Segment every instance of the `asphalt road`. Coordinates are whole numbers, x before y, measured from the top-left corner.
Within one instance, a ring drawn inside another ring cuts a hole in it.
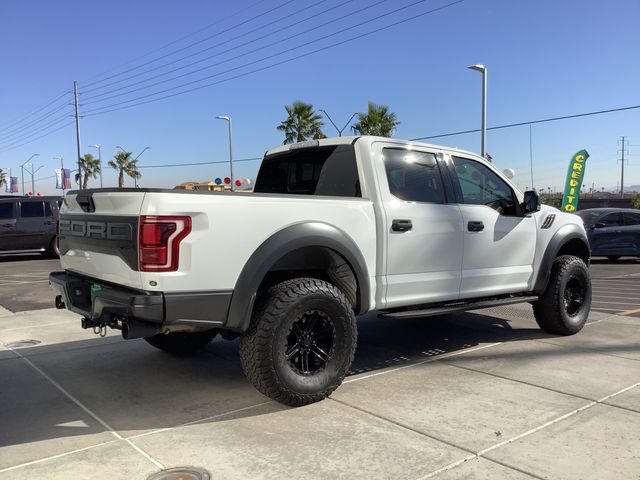
[[[54,303],[54,295],[48,284],[48,273],[60,269],[59,261],[55,259],[45,259],[40,255],[0,255],[0,268],[5,271],[0,277],[0,305],[12,312],[26,311],[52,307]],[[592,309],[600,312],[640,318],[640,259],[627,258],[614,262],[604,259],[592,259],[591,269],[594,291]]]

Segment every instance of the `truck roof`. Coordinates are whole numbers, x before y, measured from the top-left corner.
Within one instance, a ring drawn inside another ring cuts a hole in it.
[[[467,155],[471,155],[482,158],[476,153],[452,147],[445,146],[414,141],[387,137],[371,136],[343,136],[341,137],[330,137],[321,139],[282,145],[268,150],[265,155],[280,153],[294,149],[298,149],[319,146],[342,145],[355,143],[358,139],[370,143],[378,141],[395,143],[400,145],[426,147],[436,149],[452,151]]]

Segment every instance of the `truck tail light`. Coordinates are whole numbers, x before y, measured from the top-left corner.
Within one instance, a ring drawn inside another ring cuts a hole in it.
[[[187,216],[141,216],[139,222],[139,271],[153,271],[160,272],[177,271],[179,263],[179,244],[191,231],[191,217]]]

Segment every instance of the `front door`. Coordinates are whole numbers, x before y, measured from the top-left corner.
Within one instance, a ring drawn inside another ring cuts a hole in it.
[[[454,204],[449,204],[440,168],[436,159],[437,151],[411,149],[379,146],[377,152],[382,158],[382,162],[376,162],[384,215],[386,246],[386,274],[384,278],[386,285],[386,308],[454,300],[458,299],[462,256],[462,218],[459,207]]]
[[[537,233],[535,221],[532,216],[520,216],[517,197],[511,186],[487,165],[478,160],[461,156],[453,156],[451,173],[454,177],[454,186],[458,192],[464,232],[462,274],[460,298],[472,298],[499,294],[523,292],[531,289],[532,275]]]

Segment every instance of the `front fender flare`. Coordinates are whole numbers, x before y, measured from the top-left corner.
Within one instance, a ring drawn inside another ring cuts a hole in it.
[[[589,243],[583,229],[579,226],[575,224],[569,224],[561,227],[551,238],[542,257],[534,284],[533,291],[538,295],[544,294],[550,277],[552,265],[562,247],[568,242],[575,239],[583,241],[589,251]]]
[[[342,256],[350,265],[354,272],[358,285],[358,314],[368,311],[370,290],[368,273],[366,263],[359,249],[355,243],[346,233],[332,225],[320,222],[306,222],[292,225],[281,230],[272,235],[259,246],[246,263],[239,276],[234,289],[229,309],[225,327],[231,330],[243,332],[249,328],[253,307],[260,284],[271,267],[286,254],[300,248],[317,246],[331,249]]]

